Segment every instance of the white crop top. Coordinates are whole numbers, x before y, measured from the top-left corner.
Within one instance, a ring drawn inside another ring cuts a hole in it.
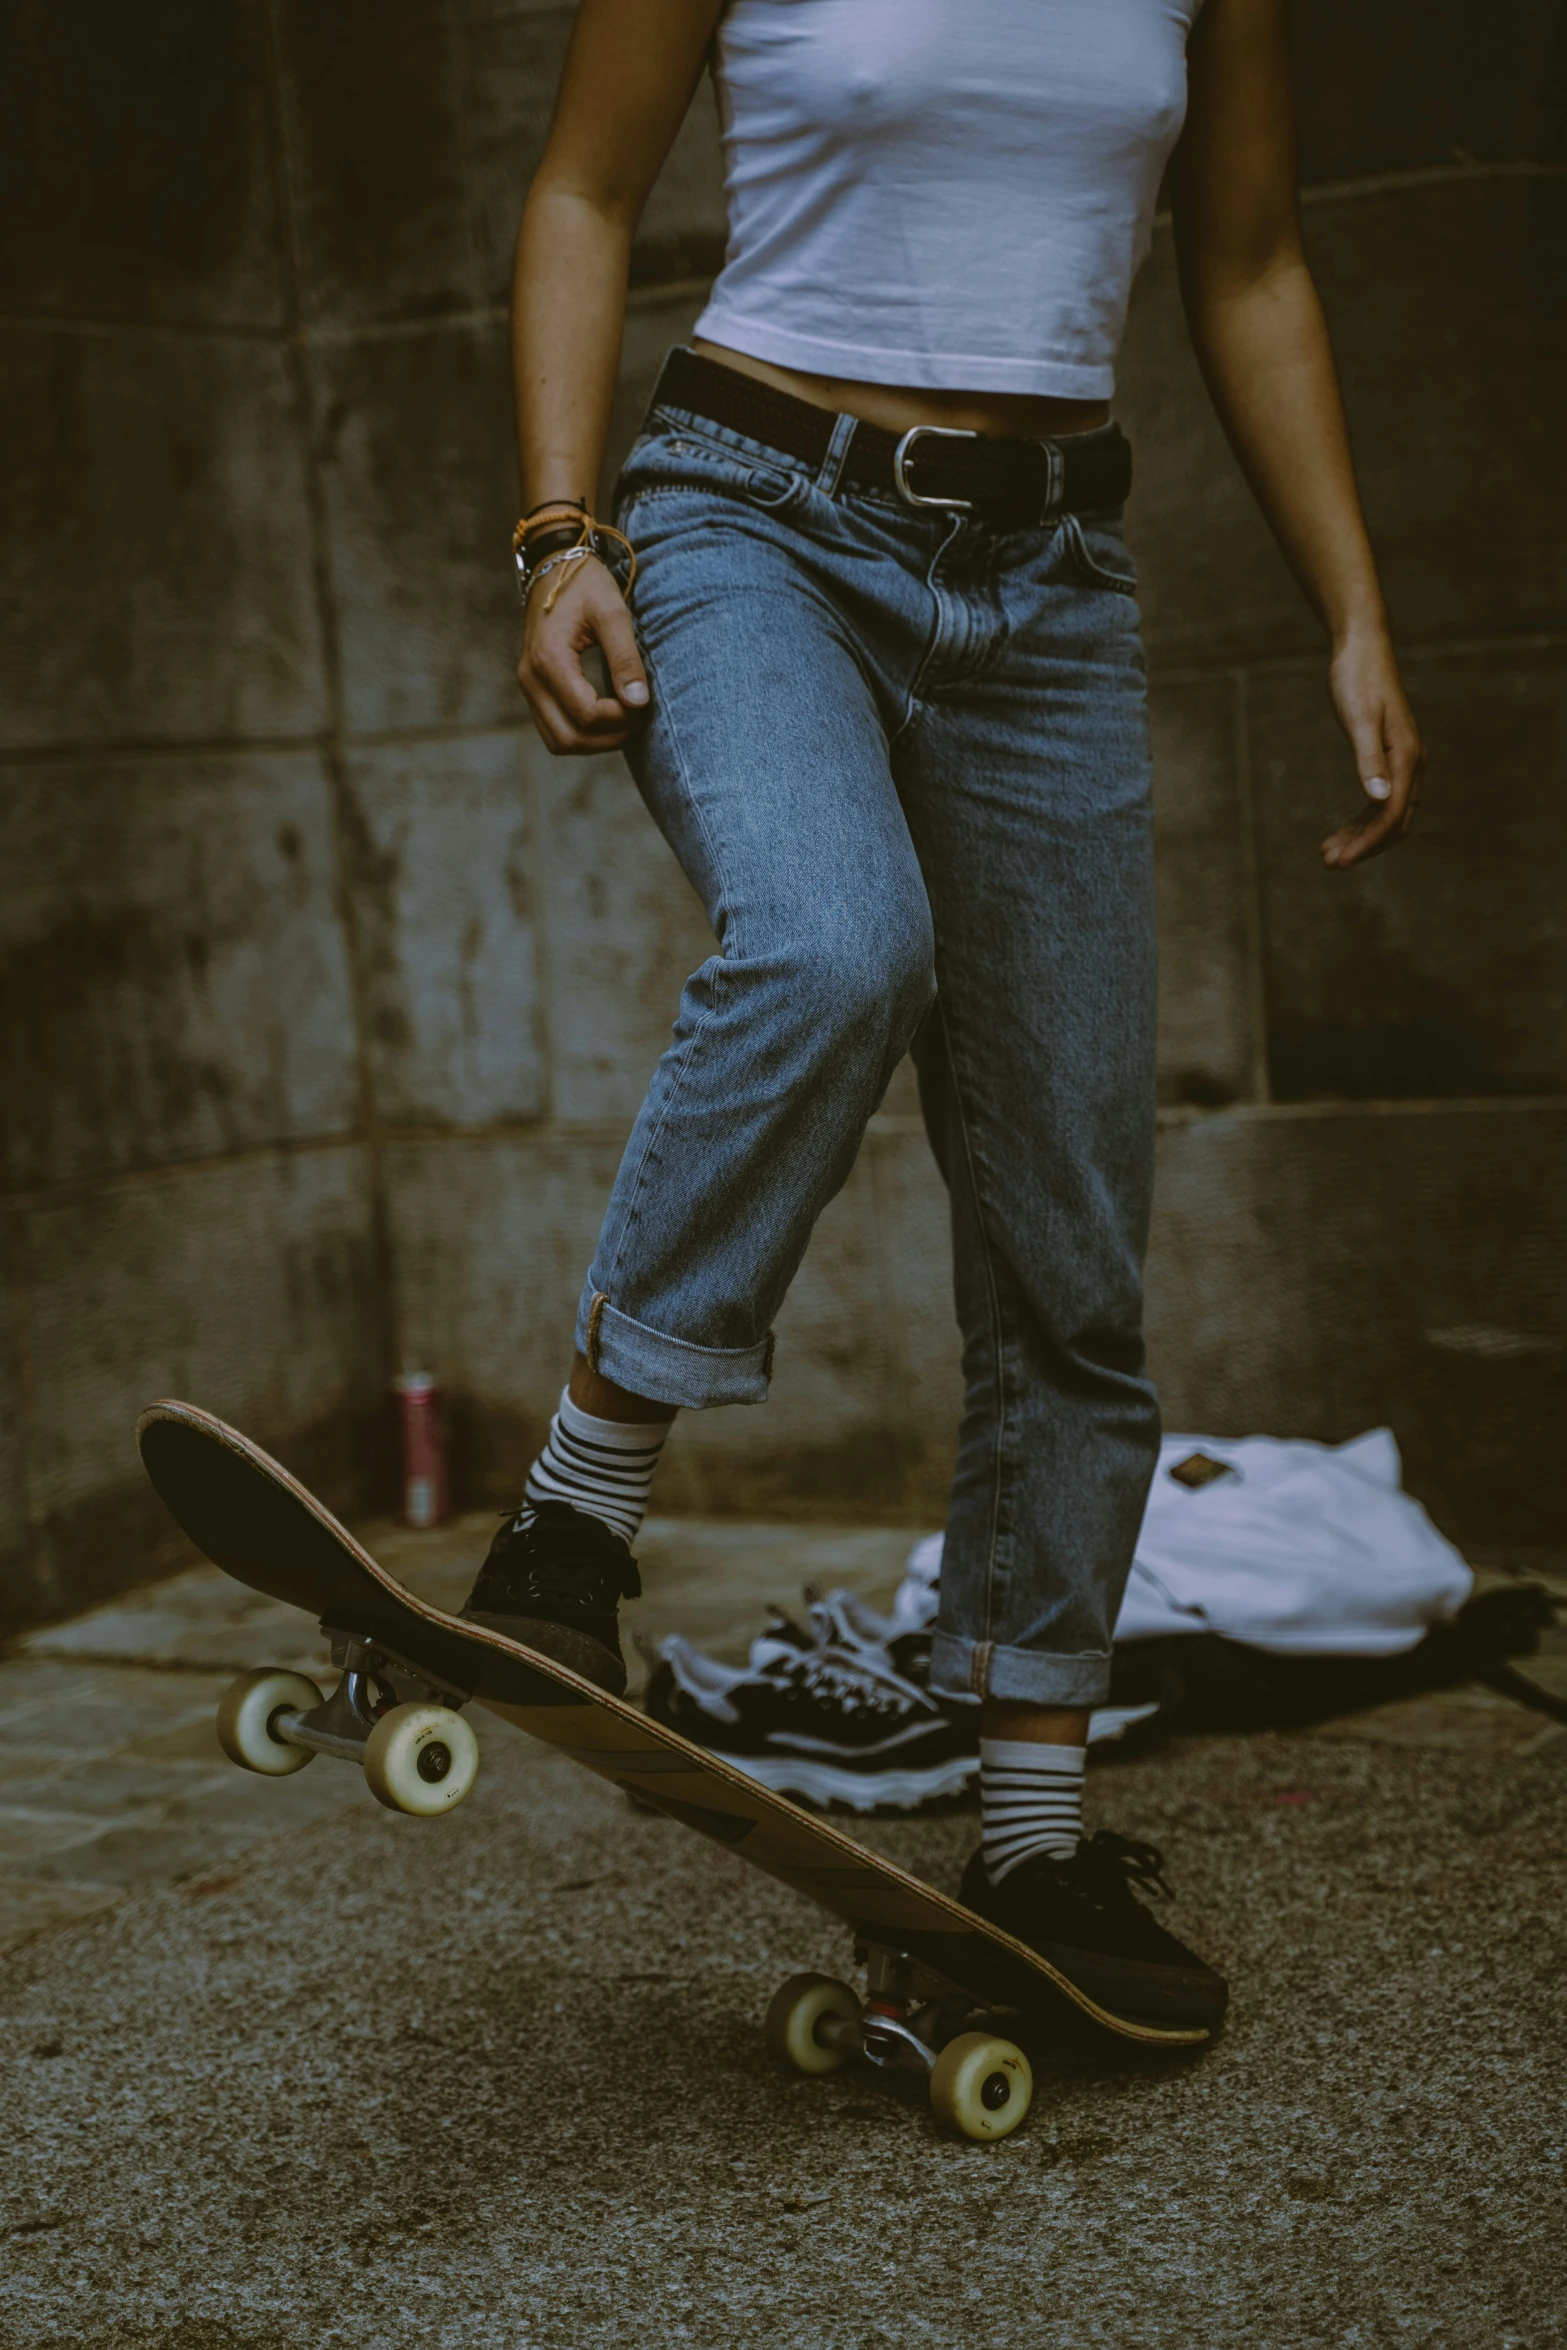
[[[1110,395],[1132,278],[1146,251],[1161,172],[1185,118],[1187,37],[1202,0],[733,0],[720,22],[715,48],[730,229],[726,261],[695,335],[774,363],[852,380],[1096,399]]]

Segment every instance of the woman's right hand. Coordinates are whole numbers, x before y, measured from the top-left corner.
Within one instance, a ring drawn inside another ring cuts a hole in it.
[[[528,601],[517,677],[543,742],[554,755],[591,755],[621,748],[647,708],[649,690],[629,611],[610,571],[594,556],[575,563],[551,610],[544,610],[555,575],[548,576]],[[599,695],[584,669],[582,656],[594,645],[601,649],[613,696]]]

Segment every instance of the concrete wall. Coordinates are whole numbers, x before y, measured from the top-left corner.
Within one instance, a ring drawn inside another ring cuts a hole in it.
[[[514,508],[503,303],[517,202],[540,146],[571,9],[524,0],[9,1],[0,56],[1,780],[5,815],[0,1181],[0,1606],[25,1620],[153,1570],[166,1540],[130,1450],[135,1408],[172,1389],[232,1415],[353,1506],[387,1493],[385,1381],[401,1360],[434,1365],[450,1388],[465,1492],[510,1495],[557,1388],[574,1299],[618,1149],[705,929],[616,761],[551,762],[515,696],[506,540]],[[1561,511],[1564,16],[1553,0],[1300,0],[1296,24],[1310,239],[1340,348],[1368,503],[1433,760],[1427,815],[1409,851],[1348,880],[1320,876],[1312,844],[1355,795],[1324,695],[1318,635],[1226,456],[1184,343],[1164,228],[1140,284],[1122,373],[1158,730],[1166,1111],[1151,1328],[1173,1423],[1339,1436],[1390,1419],[1417,1487],[1470,1536],[1541,1541],[1560,1523],[1564,1353],[1564,565]],[[956,1390],[943,1213],[904,1072],[785,1309],[774,1403],[684,1424],[661,1491],[666,1505],[938,1513]],[[616,438],[626,441],[663,347],[689,327],[722,239],[710,106],[703,94],[649,208],[640,243]]]

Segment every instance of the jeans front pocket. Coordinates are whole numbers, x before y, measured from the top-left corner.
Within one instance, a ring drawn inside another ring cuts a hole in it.
[[[1087,585],[1103,588],[1134,599],[1137,587],[1136,568],[1117,523],[1069,512],[1063,518],[1063,536],[1069,563]]]
[[[732,500],[768,513],[783,513],[804,500],[810,487],[805,477],[758,448],[731,447],[675,415],[656,414],[629,452],[615,489],[615,510],[623,515],[647,501],[681,493]]]

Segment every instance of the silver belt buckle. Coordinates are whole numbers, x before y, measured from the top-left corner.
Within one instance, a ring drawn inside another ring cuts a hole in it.
[[[954,428],[919,426],[905,431],[893,453],[893,470],[895,485],[901,498],[911,506],[965,513],[973,511],[973,501],[920,495],[909,484],[907,469],[913,445],[923,437],[932,437],[976,441],[982,436],[976,431]]]

